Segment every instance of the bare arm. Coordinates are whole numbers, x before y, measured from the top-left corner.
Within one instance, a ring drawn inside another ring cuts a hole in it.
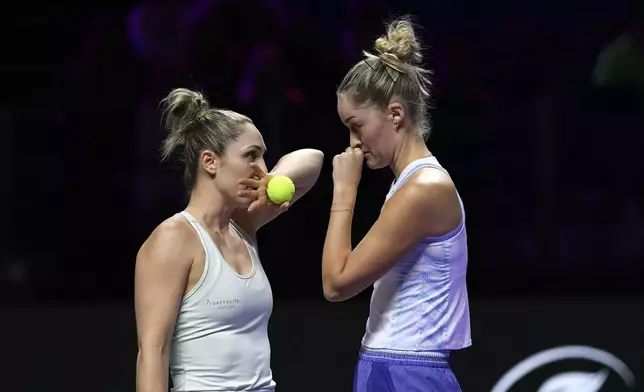
[[[281,158],[270,173],[271,176],[283,175],[291,178],[295,185],[295,194],[293,199],[290,204],[292,204],[309,191],[315,184],[320,174],[323,162],[324,156],[321,151],[313,149],[302,149],[289,153]],[[266,204],[249,212],[245,210],[236,210],[233,214],[233,220],[243,228],[248,234],[254,234],[257,230],[271,221],[285,210],[278,208],[274,205]]]
[[[406,253],[410,251],[428,236],[441,235],[456,227],[459,223],[462,215],[453,184],[435,171],[421,171],[413,176],[385,205],[379,218],[367,234],[355,249],[351,250],[351,233],[352,211],[356,197],[356,189],[341,189],[334,192],[334,210],[331,214],[323,251],[322,272],[324,294],[329,301],[336,302],[343,301],[356,295],[372,284],[394,266]]]
[[[169,349],[172,335],[181,299],[184,293],[191,265],[194,258],[193,249],[194,236],[187,225],[176,216],[160,224],[138,252],[135,271],[135,307],[138,342],[137,371],[136,392],[168,392]]]

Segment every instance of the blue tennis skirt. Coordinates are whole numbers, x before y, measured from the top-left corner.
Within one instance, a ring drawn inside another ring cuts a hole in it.
[[[461,392],[459,384],[448,363],[449,353],[438,353],[434,356],[411,356],[396,354],[377,353],[361,350],[354,377],[353,392]]]

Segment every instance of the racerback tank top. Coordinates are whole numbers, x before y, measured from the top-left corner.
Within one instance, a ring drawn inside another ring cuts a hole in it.
[[[426,238],[412,251],[374,284],[370,307],[370,312],[362,342],[363,350],[407,354],[411,353],[419,354],[461,349],[471,345],[469,305],[466,283],[466,271],[468,262],[467,237],[465,226],[465,214],[460,196],[459,201],[462,211],[462,219],[459,225],[449,233],[438,238]],[[421,169],[430,168],[446,172],[434,156],[411,162],[392,185],[387,196],[387,200],[399,190],[409,178]]]
[[[198,234],[205,251],[204,272],[195,287],[183,297],[177,317],[170,355],[170,370],[175,392],[220,391],[224,392],[243,391],[265,392],[274,390],[275,386],[270,366],[270,349],[267,328],[273,305],[272,290],[259,260],[256,243],[231,220],[230,229],[242,238],[249,252],[252,262],[251,272],[246,275],[238,275],[223,258],[207,230],[191,215],[184,211],[183,215]]]

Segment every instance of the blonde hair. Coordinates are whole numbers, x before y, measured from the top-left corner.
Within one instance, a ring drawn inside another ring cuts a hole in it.
[[[209,104],[202,93],[183,88],[178,88],[173,90],[162,100],[164,125],[168,135],[163,142],[162,149],[162,160],[166,160],[180,148],[181,158],[185,166],[184,173],[184,180],[189,190],[195,185],[198,164],[201,152],[205,150],[211,150],[219,156],[223,156],[228,145],[237,139],[241,132],[239,125],[253,122],[248,117],[229,110],[210,108]]]
[[[398,100],[403,104],[411,120],[418,128],[421,135],[427,140],[431,130],[427,108],[430,93],[429,88],[431,84],[429,77],[431,71],[423,69],[420,65],[422,61],[421,44],[414,31],[414,27],[408,16],[391,22],[387,27],[387,35],[375,40],[375,48],[377,55],[364,51],[363,54],[365,58],[353,66],[346,75],[338,88],[337,93],[348,93],[353,102],[359,104],[374,104],[383,109],[387,107],[392,100]]]

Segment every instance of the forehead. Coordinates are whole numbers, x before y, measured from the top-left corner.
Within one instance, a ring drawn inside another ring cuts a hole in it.
[[[348,97],[346,93],[341,93],[337,95],[337,110],[340,117],[343,122],[347,122],[350,117],[354,117],[363,116],[367,113],[364,112],[368,109],[365,105],[357,105]]]
[[[236,147],[240,148],[244,148],[255,145],[260,147],[265,151],[266,147],[264,143],[263,137],[259,131],[254,124],[248,123],[243,124],[239,125],[241,132],[237,140],[233,143]]]
[[[337,93],[337,110],[339,115],[344,119],[350,112],[354,112],[357,108],[352,101],[348,98],[346,93]]]
[[[353,118],[358,118],[363,119],[367,117],[373,116],[380,112],[376,106],[368,104],[362,104],[362,105],[354,103],[347,95],[346,93],[337,94],[337,110],[340,117],[345,124]]]

